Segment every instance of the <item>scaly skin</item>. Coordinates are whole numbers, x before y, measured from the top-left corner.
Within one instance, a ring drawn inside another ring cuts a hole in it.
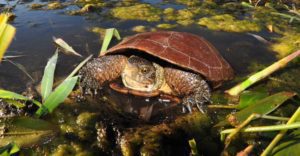
[[[124,68],[127,63],[127,57],[122,55],[107,55],[109,56],[105,56],[98,58],[96,58],[89,62],[80,70],[79,75],[83,76],[82,77],[80,83],[81,87],[89,89],[101,89],[105,84],[114,80],[120,77],[122,72]]]
[[[195,105],[200,109],[198,110],[202,110],[201,107],[202,104],[209,101],[211,95],[209,86],[204,79],[203,79],[198,75],[193,73],[180,70],[172,68],[164,68],[166,82],[172,90],[175,95],[178,96],[183,97],[182,102],[182,103],[191,113],[191,107]]]
[[[171,94],[177,96],[182,97],[182,104],[191,112],[191,107],[195,105],[201,110],[201,105],[206,102],[210,100],[210,89],[208,85],[205,80],[200,77],[202,76],[189,72],[183,71],[178,69],[170,68],[164,68],[164,78],[166,83],[171,90],[172,91],[167,94]],[[90,62],[80,71],[80,75],[82,75],[81,82],[81,86],[85,88],[92,89],[100,89],[106,82],[110,82],[120,77],[125,67],[128,62],[128,58],[126,56],[118,55],[110,55],[94,59]],[[137,95],[148,95],[144,93],[139,94],[138,90],[135,92],[128,92]],[[161,92],[166,93],[164,89],[160,89]],[[156,89],[154,92],[158,92]],[[151,92],[149,95],[152,95]]]

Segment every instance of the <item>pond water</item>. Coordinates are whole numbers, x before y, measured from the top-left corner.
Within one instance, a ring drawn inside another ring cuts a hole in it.
[[[133,27],[139,25],[145,25],[149,27],[154,27],[159,22],[148,22],[137,20],[120,20],[107,16],[106,11],[110,9],[109,7],[104,9],[102,13],[92,13],[82,16],[71,16],[65,13],[68,11],[80,8],[75,5],[69,5],[63,9],[51,10],[31,10],[28,6],[34,3],[38,3],[47,4],[47,1],[35,1],[21,1],[12,12],[17,16],[11,24],[17,28],[17,33],[6,55],[25,55],[23,57],[11,59],[12,61],[23,65],[28,73],[32,76],[33,80],[31,79],[9,62],[2,62],[0,65],[0,88],[14,91],[19,93],[25,90],[28,84],[38,85],[42,77],[45,65],[56,49],[53,42],[53,36],[62,38],[78,52],[85,57],[92,54],[96,57],[101,47],[100,35],[87,30],[94,27],[109,28],[116,28],[120,33],[121,37],[125,37],[137,33],[132,31]],[[269,65],[277,59],[274,54],[266,45],[247,33],[233,33],[218,31],[213,31],[195,24],[187,26],[179,26],[170,30],[176,31],[189,32],[204,37],[215,46],[226,60],[231,64],[235,71],[237,77],[245,76],[254,71],[249,67],[256,64],[261,65]],[[55,124],[65,123],[67,121],[74,122],[79,114],[83,112],[90,112],[105,111],[92,101],[90,105],[76,106],[73,109],[70,105],[58,107],[60,109],[54,116],[48,115],[45,119]],[[66,56],[60,52],[55,78],[58,80],[69,74],[82,59],[75,56]],[[101,97],[103,101],[121,103],[128,112],[135,105],[137,105],[146,100],[126,95],[120,95],[108,89],[105,98]],[[82,143],[81,148],[85,147],[95,151],[94,147],[87,147],[83,144],[88,141],[79,139],[75,136],[63,134],[46,143],[51,149],[42,148],[38,150],[42,153],[50,152],[54,147],[63,143],[67,144],[71,142],[70,140],[74,139]],[[142,0],[141,2],[151,4],[160,8],[169,8],[182,9],[186,7],[185,5],[157,0]],[[266,30],[258,33],[259,35],[272,36]],[[135,121],[128,125],[140,124],[141,121]],[[110,46],[119,43],[115,39]],[[10,5],[16,3],[16,1],[8,1]],[[0,0],[0,4],[6,4],[6,1]],[[130,105],[128,109],[124,103]],[[112,148],[110,152],[115,150]]]
[[[122,21],[104,18],[99,15],[94,15],[91,18],[83,16],[70,16],[63,13],[77,7],[75,6],[68,6],[67,8],[59,10],[29,10],[29,5],[38,1],[26,1],[18,5],[14,11],[17,17],[12,23],[17,29],[17,33],[15,38],[8,51],[7,55],[26,55],[23,57],[14,59],[14,61],[23,65],[36,82],[40,80],[42,75],[43,69],[48,59],[54,53],[55,48],[52,37],[61,37],[77,51],[84,56],[91,54],[97,55],[101,46],[101,42],[99,39],[99,35],[89,32],[88,29],[97,26],[105,28],[113,27],[118,29],[123,37],[136,33],[131,31],[132,27],[145,24],[152,25],[154,24],[141,21]],[[254,62],[268,64],[276,59],[274,55],[269,51],[265,45],[251,36],[244,34],[231,33],[210,31],[210,30],[198,26],[192,25],[193,26],[181,27],[172,30],[190,32],[202,36],[215,45],[228,62],[233,66],[237,74],[246,74],[249,64]],[[31,80],[14,66],[7,62],[1,64],[1,87],[19,91]],[[77,57],[61,55],[56,75],[61,76],[65,75],[73,69],[74,65],[80,61]],[[144,1],[158,5],[162,1]],[[167,7],[172,7],[176,4],[161,4]],[[176,9],[184,6],[176,5]],[[8,1],[13,4],[17,1]],[[5,4],[5,0],[0,3]]]

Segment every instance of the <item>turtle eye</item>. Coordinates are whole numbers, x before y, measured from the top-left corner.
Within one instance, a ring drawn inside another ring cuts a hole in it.
[[[146,67],[142,67],[141,70],[140,70],[142,74],[145,74],[149,72],[149,68]]]

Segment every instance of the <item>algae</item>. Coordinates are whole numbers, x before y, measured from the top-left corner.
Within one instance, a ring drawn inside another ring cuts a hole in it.
[[[142,20],[150,22],[159,21],[161,18],[162,10],[158,8],[156,8],[148,4],[138,4],[131,6],[120,7],[112,8],[110,12],[112,16],[119,19],[128,20]]]
[[[274,43],[271,45],[271,49],[276,52],[278,53],[277,57],[281,58],[295,51],[300,49],[300,34],[299,32],[291,31],[287,31],[285,32],[284,32],[282,37],[275,38],[276,43]]]
[[[142,25],[138,25],[138,26],[133,27],[131,30],[135,32],[141,33],[142,32],[146,32],[147,31],[147,27]]]
[[[202,3],[198,0],[176,0],[177,3],[182,4],[189,6],[196,6],[201,4]]]
[[[46,5],[42,4],[34,3],[30,5],[29,8],[33,10],[43,9],[42,8]]]
[[[171,29],[177,27],[177,25],[175,24],[162,23],[160,25],[159,23],[156,27],[158,28],[165,29]]]
[[[262,30],[261,26],[257,23],[249,20],[239,20],[232,16],[233,15],[226,14],[222,14],[224,15],[219,15],[208,17],[200,18],[199,22],[197,23],[200,25],[205,26],[209,29],[214,30],[224,31],[231,32],[257,32]]]
[[[50,2],[52,3],[48,3],[47,8],[47,9],[52,10],[61,9],[65,7],[64,5],[63,5],[59,2]]]

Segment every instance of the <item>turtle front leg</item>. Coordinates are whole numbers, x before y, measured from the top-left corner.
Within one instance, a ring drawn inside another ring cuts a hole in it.
[[[175,95],[183,97],[182,101],[183,107],[184,112],[187,108],[190,113],[192,111],[192,107],[196,105],[200,111],[203,111],[202,106],[204,103],[209,101],[211,95],[209,86],[205,80],[200,77],[202,76],[193,73],[180,70],[172,68],[165,68],[165,78],[166,82],[170,87],[175,94]]]
[[[86,89],[93,89],[95,90],[100,89],[104,86],[103,85],[120,77],[123,70],[127,62],[127,57],[122,55],[111,55],[107,56],[103,56],[98,58],[96,58],[89,62],[80,70],[79,74],[81,77],[80,82],[80,86]]]

